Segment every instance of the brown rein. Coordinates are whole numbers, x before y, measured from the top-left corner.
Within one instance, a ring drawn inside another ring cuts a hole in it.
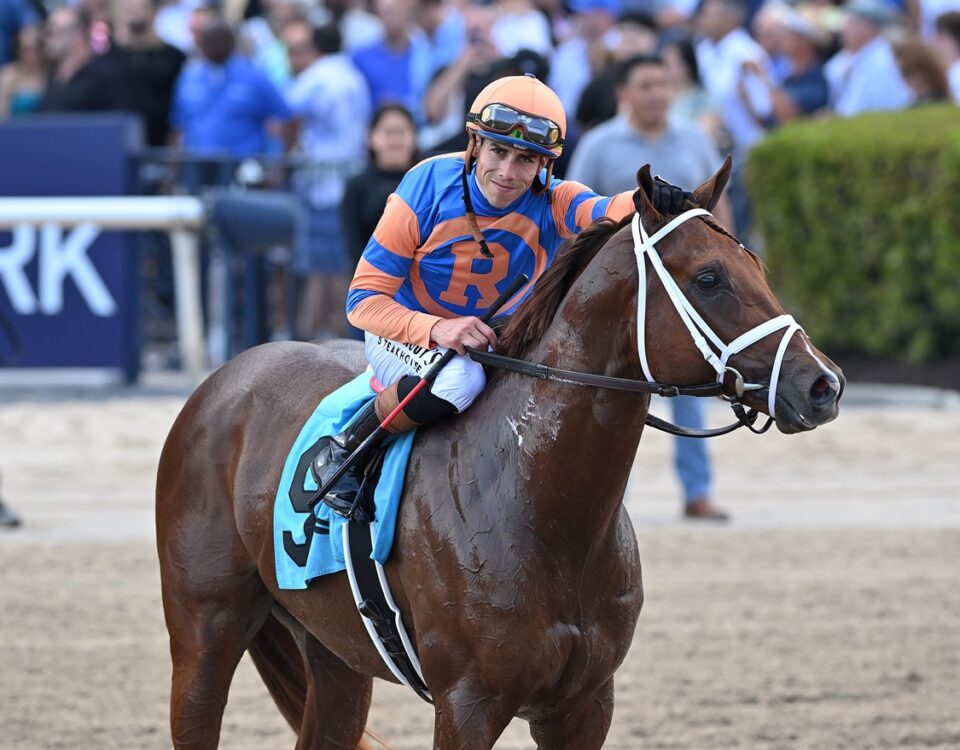
[[[720,396],[729,402],[738,421],[724,427],[713,429],[699,429],[682,427],[648,414],[644,423],[654,428],[680,437],[707,438],[724,435],[746,425],[753,433],[760,434],[767,431],[773,422],[772,416],[760,429],[753,427],[760,413],[753,409],[744,409],[738,395],[726,396],[724,384],[718,382],[689,386],[675,386],[646,381],[587,373],[551,367],[542,363],[533,363],[467,347],[466,352],[471,359],[482,364],[541,379],[564,383],[670,397],[685,395],[697,397]]]

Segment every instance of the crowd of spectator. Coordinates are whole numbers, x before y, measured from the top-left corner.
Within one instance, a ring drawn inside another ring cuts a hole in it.
[[[738,167],[747,151],[771,129],[798,118],[861,113],[960,98],[960,0],[489,0],[77,0],[0,0],[0,119],[50,113],[119,110],[142,114],[147,145],[174,148],[196,158],[295,154],[300,161],[289,182],[303,204],[304,226],[290,265],[305,287],[293,334],[302,338],[344,333],[341,304],[345,285],[388,192],[416,159],[465,147],[464,116],[475,95],[490,81],[505,74],[531,73],[546,81],[561,97],[570,119],[566,148],[554,172],[562,178],[582,139],[592,171],[639,126],[625,112],[626,68],[640,55],[662,60],[669,89],[662,92],[670,120],[699,128],[719,153],[733,153]],[[734,174],[730,223],[744,234],[749,226],[749,211]],[[604,128],[618,138],[590,138],[590,130]],[[653,167],[666,175],[672,166],[664,162]]]

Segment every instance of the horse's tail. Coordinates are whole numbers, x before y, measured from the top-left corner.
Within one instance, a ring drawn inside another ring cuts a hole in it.
[[[306,674],[301,654],[290,632],[274,615],[270,614],[248,648],[249,653],[255,666],[284,718],[295,732],[299,732],[303,718],[307,689]]]
[[[296,733],[301,729],[307,690],[306,674],[301,654],[290,631],[271,613],[247,649],[255,666],[284,718]],[[357,750],[376,750],[387,747],[380,738],[367,729]]]

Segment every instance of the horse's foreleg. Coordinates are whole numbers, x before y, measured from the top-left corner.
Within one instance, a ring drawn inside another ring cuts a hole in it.
[[[516,707],[506,705],[503,699],[495,699],[481,686],[463,680],[451,691],[439,697],[435,696],[435,721],[434,750],[490,750],[515,714]]]
[[[611,723],[614,703],[614,685],[612,676],[606,683],[596,690],[594,694],[577,706],[559,712],[549,719],[530,723],[531,735],[536,742],[538,750],[598,750],[602,747]]]

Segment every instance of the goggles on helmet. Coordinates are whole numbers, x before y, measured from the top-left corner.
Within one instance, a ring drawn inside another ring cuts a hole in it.
[[[483,107],[479,114],[471,113],[467,114],[467,120],[475,123],[482,129],[495,133],[522,139],[546,148],[555,148],[563,143],[560,128],[556,123],[549,119],[528,114],[507,105],[494,103]]]

